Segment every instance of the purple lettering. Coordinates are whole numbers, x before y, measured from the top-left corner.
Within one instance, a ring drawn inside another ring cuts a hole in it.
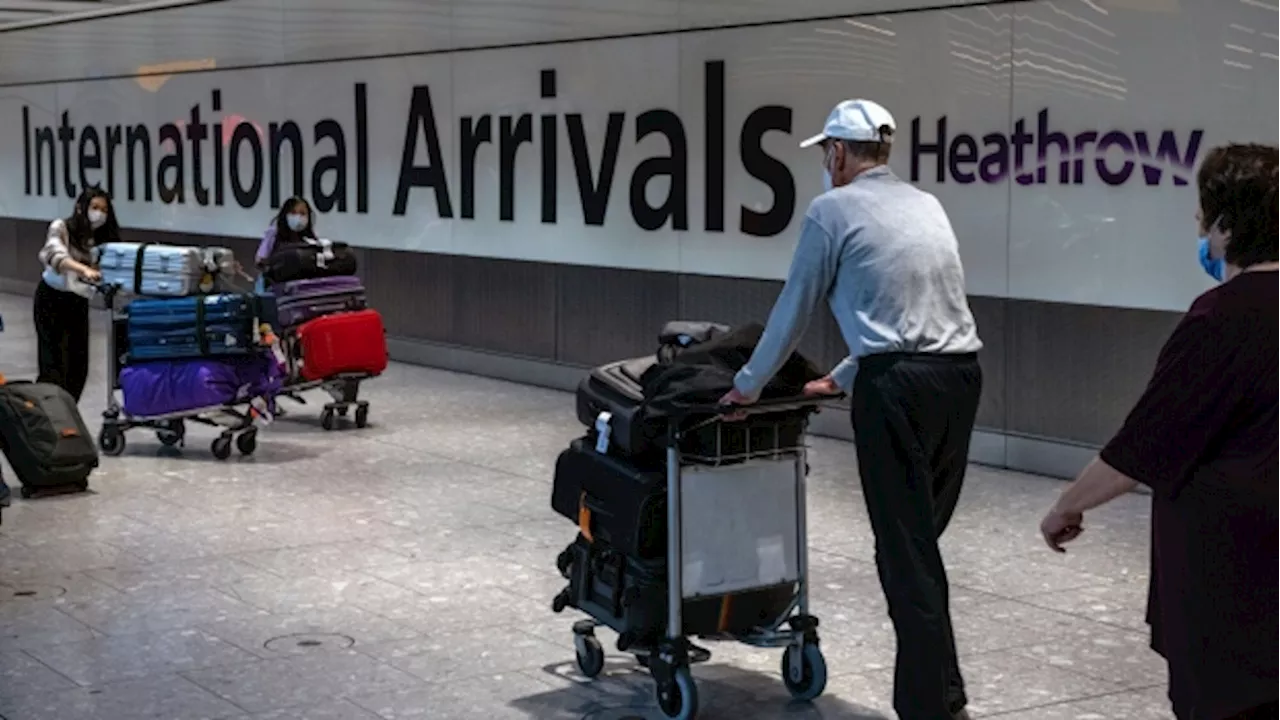
[[[1141,165],[1143,181],[1148,186],[1159,186],[1167,170],[1176,186],[1188,185],[1204,135],[1203,129],[1190,130],[1185,137],[1175,130],[1161,130],[1156,143],[1156,132],[1144,129],[1128,132],[1118,129],[1103,133],[1096,130],[1085,130],[1072,134],[1053,128],[1048,107],[1038,111],[1033,122],[1025,118],[1015,119],[1011,132],[994,132],[979,136],[963,132],[948,132],[946,115],[937,119],[937,132],[932,139],[922,138],[922,119],[917,117],[912,120],[911,157],[911,181],[920,181],[922,156],[932,155],[936,165],[936,182],[997,184],[1011,178],[1022,186],[1051,183],[1052,164],[1057,163],[1057,185],[1084,185],[1090,173],[1107,185],[1122,185],[1131,179],[1137,166]]]
[[[1133,143],[1125,133],[1117,130],[1106,133],[1098,142],[1098,155],[1095,161],[1095,168],[1099,176],[1106,184],[1114,186],[1120,185],[1127,181],[1134,169],[1135,163],[1129,158],[1133,156],[1134,148]],[[1113,146],[1118,147],[1122,150],[1125,160],[1120,170],[1116,172],[1111,171],[1107,162],[1107,153]]]

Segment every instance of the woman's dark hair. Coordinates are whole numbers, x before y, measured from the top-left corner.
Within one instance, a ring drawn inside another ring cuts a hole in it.
[[[1205,229],[1211,228],[1216,219],[1220,231],[1231,233],[1225,251],[1225,260],[1236,267],[1246,268],[1256,264],[1278,261],[1278,228],[1277,189],[1280,156],[1277,147],[1259,144],[1233,144],[1212,148],[1202,163],[1197,176],[1200,206]]]
[[[308,202],[300,196],[294,196],[289,198],[283,203],[275,221],[277,242],[283,239],[294,238],[305,238],[316,239],[314,213]],[[307,210],[308,222],[306,227],[300,232],[293,231],[288,225],[287,216],[300,206]]]
[[[83,253],[88,253],[91,247],[120,240],[119,227],[110,195],[98,187],[87,187],[78,197],[75,203],[72,215],[65,220],[69,241],[74,248]],[[88,216],[90,205],[95,198],[103,198],[107,206],[107,221],[95,230],[92,226]]]

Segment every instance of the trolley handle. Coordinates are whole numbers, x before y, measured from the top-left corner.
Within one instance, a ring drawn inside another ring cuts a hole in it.
[[[721,404],[697,406],[682,408],[676,413],[670,414],[677,419],[690,416],[714,416],[712,420],[719,420],[727,416],[745,417],[801,411],[816,412],[828,404],[845,398],[847,394],[841,393],[834,395],[808,396],[798,396],[763,400],[747,405],[725,405]]]

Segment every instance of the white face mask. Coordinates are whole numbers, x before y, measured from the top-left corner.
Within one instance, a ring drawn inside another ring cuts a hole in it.
[[[104,225],[108,217],[106,212],[96,209],[90,209],[86,214],[92,228],[96,230],[97,229]]]

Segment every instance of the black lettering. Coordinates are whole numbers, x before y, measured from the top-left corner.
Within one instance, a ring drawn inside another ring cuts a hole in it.
[[[121,124],[107,127],[106,138],[106,161],[107,191],[114,199],[115,195],[115,184],[116,150],[123,146],[123,129]]]
[[[212,130],[214,145],[214,202],[216,206],[223,206],[225,201],[224,148],[224,140],[223,127],[221,123],[214,123]],[[211,94],[211,107],[214,112],[222,112],[220,89],[214,89]]]
[[[475,191],[475,166],[477,154],[481,145],[491,141],[491,118],[486,113],[475,121],[470,117],[461,117],[461,151],[460,164],[461,206],[460,217],[467,219],[474,219]]]
[[[741,231],[746,234],[759,237],[769,237],[782,232],[789,224],[794,214],[796,195],[794,179],[785,163],[764,152],[762,141],[764,134],[771,131],[791,133],[792,109],[782,106],[764,106],[753,111],[744,122],[739,138],[739,150],[745,171],[771,188],[775,199],[772,207],[764,213],[759,213],[745,206],[741,206],[739,222]]]
[[[356,203],[358,213],[368,213],[369,190],[368,171],[367,90],[366,83],[356,83],[354,88],[355,98],[356,152],[357,197]],[[345,208],[345,198],[342,206]]]
[[[725,118],[726,114],[725,83],[725,61],[711,61],[704,64],[705,142],[705,229],[710,232],[720,232],[724,231],[726,162],[725,153]]]
[[[541,156],[542,160],[541,201],[542,213],[541,218],[543,223],[555,223],[557,218],[558,191],[557,154],[557,126],[555,114],[544,114],[541,118]],[[541,99],[553,99],[557,97],[556,84],[556,73],[554,69],[545,69],[540,73]]]
[[[1084,157],[1090,144],[1098,139],[1098,133],[1095,131],[1086,131],[1075,135],[1075,151],[1076,157],[1073,163],[1073,167],[1074,175],[1072,179],[1073,184],[1079,185],[1084,183],[1084,170],[1085,162]]]
[[[974,182],[976,178],[970,165],[978,160],[978,148],[975,138],[963,133],[956,136],[951,142],[948,154],[948,164],[951,176],[960,184],[969,184]]]
[[[571,154],[573,158],[585,224],[599,226],[604,224],[611,188],[613,182],[625,119],[625,112],[611,112],[608,118],[599,172],[593,176],[591,168],[590,154],[581,114],[576,113],[565,115]]]
[[[332,140],[334,147],[333,154],[319,156],[313,168],[311,184],[312,200],[317,212],[325,213],[335,208],[341,212],[345,212],[347,208],[346,183],[346,154],[345,139],[341,125],[333,120],[323,120],[316,124],[314,130],[315,143],[318,147],[323,140]],[[334,174],[333,187],[331,191],[325,191],[325,174],[330,172]]]
[[[208,136],[208,125],[201,121],[200,105],[193,105],[190,112],[190,120],[187,125],[186,133],[191,149],[191,171],[193,194],[196,202],[202,206],[208,206],[209,193],[203,182],[202,161],[203,148],[201,144]]]
[[[131,202],[136,198],[135,178],[141,176],[144,191],[143,196],[145,202],[151,202],[153,197],[151,144],[149,132],[145,125],[140,124],[126,129],[127,156],[128,198]],[[136,151],[140,146],[142,153],[142,172],[137,174],[135,165]]]
[[[32,173],[30,125],[29,110],[28,106],[24,105],[22,111],[23,133],[24,177],[24,194],[29,195],[33,194],[32,183]]]
[[[232,135],[229,150],[229,167],[232,192],[239,206],[246,209],[254,207],[259,199],[263,182],[263,167],[264,163],[262,143],[256,128],[250,122],[241,122],[236,127]],[[249,145],[252,167],[252,178],[248,188],[244,187],[240,166],[241,156],[241,147],[245,142]]]
[[[89,181],[86,170],[100,170],[102,166],[101,147],[97,130],[92,126],[88,126],[81,131],[78,149],[79,178],[82,187],[87,188],[99,185],[101,181],[95,182]],[[91,144],[92,150],[88,149]]]
[[[979,172],[984,182],[989,183],[995,183],[1001,181],[1008,175],[1010,159],[1008,139],[1001,133],[989,133],[982,138],[988,152],[979,163]]]
[[[290,147],[289,151],[292,162],[292,190],[289,195],[305,195],[302,141],[300,129],[294,121],[288,121],[282,124],[269,123],[269,137],[271,160],[270,200],[272,209],[279,209],[281,202],[280,161],[283,144],[287,141]]]
[[[636,117],[636,143],[640,142],[650,134],[659,133],[666,137],[670,148],[670,155],[646,159],[638,165],[632,177],[630,189],[630,204],[634,221],[643,229],[652,231],[660,228],[671,218],[673,230],[684,230],[688,228],[687,217],[688,208],[687,187],[687,143],[682,123],[676,114],[667,110],[649,110]],[[646,190],[651,179],[662,175],[668,176],[669,182],[666,199],[656,207],[649,204]]]
[[[920,159],[922,155],[931,154],[936,155],[936,182],[944,184],[946,177],[946,166],[945,149],[947,145],[947,117],[944,115],[937,120],[937,140],[932,144],[926,144],[921,141],[921,117],[914,118],[912,122],[911,156],[910,177],[912,182],[918,182],[920,178]]]
[[[521,144],[532,141],[532,117],[528,114],[524,114],[514,121],[511,116],[499,116],[499,152],[500,156],[499,179],[499,220],[504,221],[514,221],[514,204],[516,164],[517,153]]]
[[[409,192],[412,187],[432,187],[435,191],[438,215],[442,218],[452,218],[452,211],[434,114],[428,86],[414,86],[405,136],[393,215],[405,215]],[[424,166],[413,165],[419,130],[423,132],[428,154],[429,165]]]
[[[76,185],[72,181],[72,177],[70,165],[71,153],[70,144],[75,137],[75,131],[69,123],[69,111],[62,111],[61,122],[58,132],[58,138],[62,146],[62,160],[63,186],[68,198],[75,198],[77,193]]]
[[[160,160],[157,171],[157,184],[160,201],[166,204],[177,202],[182,204],[185,200],[184,164],[184,154],[180,130],[173,123],[166,123],[160,127],[158,134],[158,143],[163,147],[164,142],[172,142],[172,152],[163,156]],[[172,177],[166,182],[166,173]]]
[[[48,167],[49,171],[49,196],[57,196],[56,169],[56,143],[54,129],[48,126],[35,130],[35,183],[38,196],[43,186],[43,164],[41,160],[41,148],[47,146]]]

